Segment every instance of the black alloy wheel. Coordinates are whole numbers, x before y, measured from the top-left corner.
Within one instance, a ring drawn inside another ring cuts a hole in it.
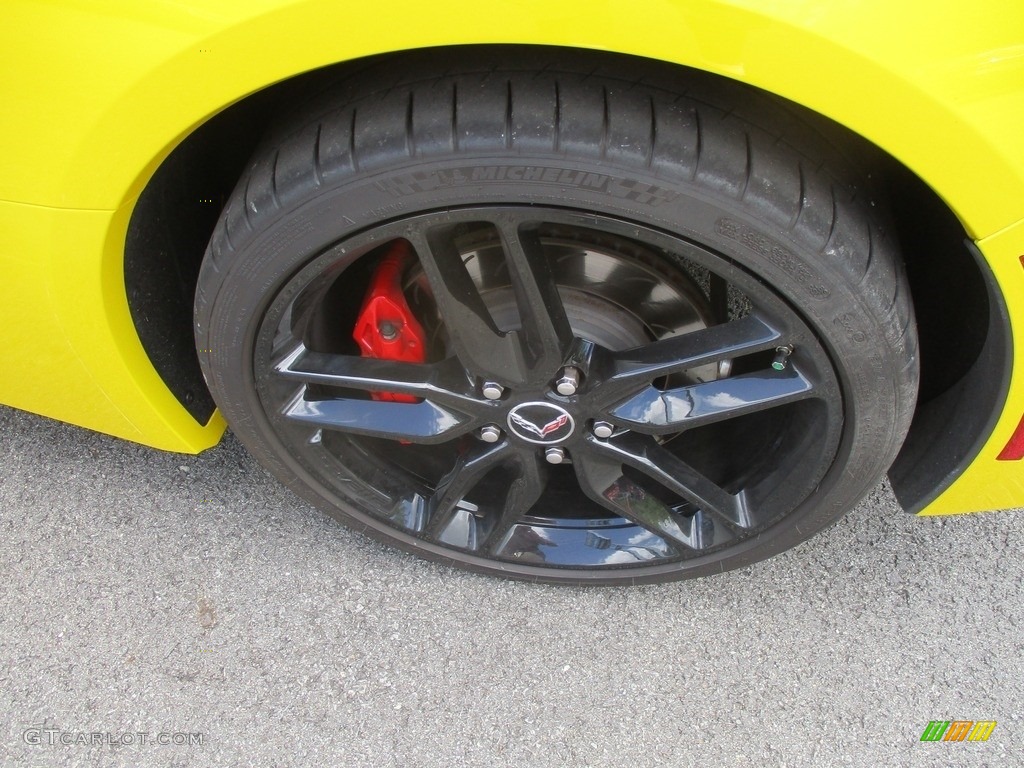
[[[452,76],[423,73],[379,91],[369,73],[318,103],[312,119],[297,117],[264,147],[223,215],[201,272],[196,314],[197,342],[211,391],[235,432],[268,468],[301,495],[368,533],[425,557],[492,574],[548,582],[640,583],[713,573],[762,559],[809,537],[854,504],[887,469],[909,424],[918,373],[912,315],[897,255],[871,202],[851,200],[833,176],[791,148],[822,145],[801,122],[787,123],[789,142],[781,143],[751,120],[777,124],[780,106],[737,87],[713,85],[717,106],[679,96],[642,80],[627,81],[547,67],[542,76],[515,66]],[[420,362],[367,356],[353,337],[364,299],[386,257],[406,253],[400,292],[422,330]],[[554,114],[550,146],[527,132]],[[639,146],[634,154],[615,152],[622,130]],[[843,169],[846,185],[853,173],[827,145],[824,158]],[[702,127],[692,143],[687,114]]]

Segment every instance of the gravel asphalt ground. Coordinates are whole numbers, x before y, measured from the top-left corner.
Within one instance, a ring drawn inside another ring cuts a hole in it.
[[[399,553],[346,529],[284,491],[230,437],[200,457],[164,453],[0,407],[0,665],[0,766],[398,766],[414,768],[480,766],[1011,766],[1024,764],[1024,598],[1024,517],[1020,512],[921,520],[901,512],[884,484],[834,528],[773,561],[700,581],[631,589],[539,587],[465,574]],[[997,726],[985,743],[921,743],[919,738],[930,720],[996,720]]]

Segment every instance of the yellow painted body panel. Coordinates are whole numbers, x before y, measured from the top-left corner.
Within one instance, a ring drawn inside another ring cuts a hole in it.
[[[115,211],[73,210],[0,202],[0,275],[0,314],[8,330],[0,364],[0,400],[21,408],[167,450],[193,453],[216,444],[225,430],[219,413],[204,427],[195,422],[172,395],[153,368],[134,331],[125,296],[121,264],[130,203]]]
[[[486,7],[467,0],[443,0],[428,4],[398,0],[385,4],[339,3],[334,0],[231,0],[164,3],[7,0],[4,16],[15,21],[0,33],[0,68],[8,117],[0,139],[15,150],[0,157],[0,198],[60,207],[114,209],[138,194],[159,161],[195,126],[225,106],[262,87],[315,68],[376,53],[422,47],[476,43],[534,43],[613,50],[692,66],[764,87],[839,121],[895,155],[949,202],[973,236],[983,237],[1022,218],[1020,200],[1024,194],[1024,145],[1017,130],[1024,112],[1024,6],[1014,0],[944,6],[940,14],[922,0],[894,4],[880,0],[849,2],[722,0],[664,0],[660,2],[499,0]]]
[[[315,0],[52,0],[5,0],[0,27],[0,202],[0,322],[9,330],[0,357],[0,401],[171,451],[197,451],[216,443],[224,427],[219,417],[199,427],[170,394],[147,360],[130,321],[122,278],[123,243],[132,206],[154,171],[181,140],[212,115],[256,90],[316,68],[377,53],[423,47],[483,43],[529,43],[617,51],[691,66],[763,87],[837,120],[891,153],[937,191],[977,240],[1008,297],[1024,296],[1021,226],[1013,227],[1024,215],[1024,7],[1016,0],[950,4],[872,0],[655,0],[639,3],[622,0],[496,0],[485,7],[468,0],[374,4]],[[1020,464],[993,461],[1024,410],[1024,364],[1017,362],[1008,407],[976,465],[925,512],[942,512],[1024,504]],[[1024,302],[1011,310],[1015,327],[1024,328]],[[1024,333],[1016,333],[1017,361],[1024,361]],[[987,497],[972,491],[981,483],[993,488]]]

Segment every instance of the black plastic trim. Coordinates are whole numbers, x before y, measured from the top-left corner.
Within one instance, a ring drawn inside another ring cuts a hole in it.
[[[889,472],[889,478],[897,498],[906,511],[916,514],[933,502],[972,464],[991,434],[1004,408],[1009,389],[1013,360],[1012,332],[1008,313],[1002,292],[984,257],[974,243],[968,240],[964,245],[972,256],[984,282],[988,304],[988,324],[984,343],[977,358],[964,375],[949,390],[918,406],[908,439]]]
[[[265,123],[271,100],[260,94],[212,118],[189,136],[164,161],[141,194],[130,219],[125,245],[124,278],[130,313],[142,346],[158,374],[179,402],[198,423],[206,425],[216,408],[204,381],[196,353],[192,332],[194,294],[199,268],[210,237],[225,202],[254,149]]]

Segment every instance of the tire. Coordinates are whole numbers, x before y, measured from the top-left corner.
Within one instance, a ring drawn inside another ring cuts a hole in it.
[[[564,62],[505,54],[500,64],[463,54],[456,68],[439,54],[401,65],[378,63],[325,91],[270,132],[223,212],[200,271],[195,309],[195,337],[207,383],[233,431],[264,466],[296,493],[358,530],[422,557],[502,577],[559,583],[636,584],[699,576],[751,564],[802,542],[853,507],[888,469],[910,425],[918,382],[916,330],[901,260],[859,148],[841,130],[770,96],[723,81],[630,63],[606,72],[604,58],[580,54]],[[422,347],[423,363],[363,357],[353,337],[369,287],[387,256],[406,253],[400,293],[423,330],[401,337]]]

